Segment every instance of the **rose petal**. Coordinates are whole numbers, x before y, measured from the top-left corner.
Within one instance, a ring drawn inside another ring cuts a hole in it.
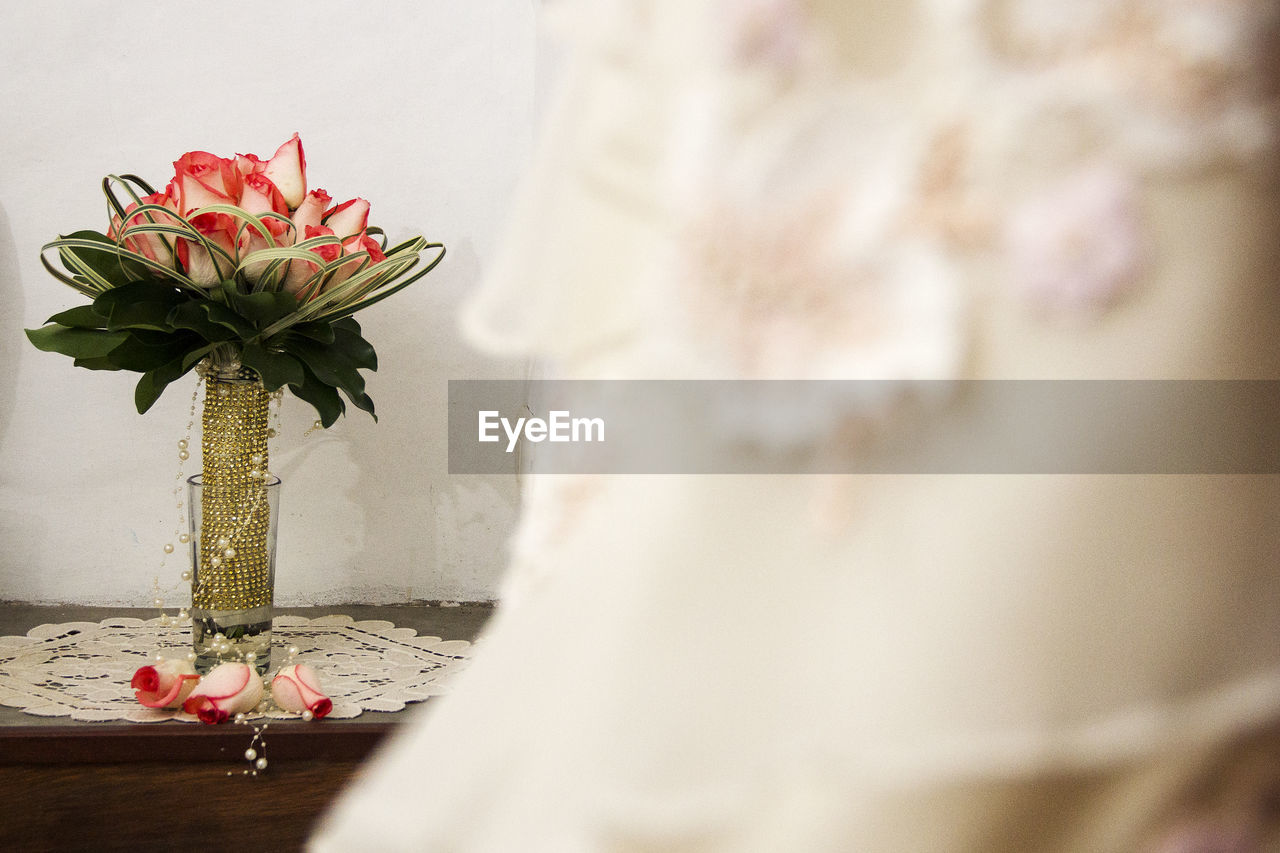
[[[318,674],[307,663],[283,667],[272,682],[272,693],[277,705],[283,710],[299,713],[307,709],[318,719],[327,715],[332,710],[332,701],[320,691]]]
[[[322,189],[316,189],[309,193],[293,213],[292,220],[297,233],[304,238],[307,227],[319,227],[327,205],[331,202],[331,197]]]
[[[177,707],[181,705],[197,685],[200,676],[192,674],[181,676],[173,680],[167,692],[161,695],[149,695],[143,691],[135,691],[135,697],[144,707],[158,708]]]
[[[227,662],[218,665],[205,676],[199,687],[199,692],[212,699],[227,698],[235,695],[245,689],[251,677],[251,669],[247,664],[232,662]]]
[[[278,149],[263,170],[263,174],[279,188],[290,208],[297,208],[302,202],[306,194],[305,157],[299,136],[296,132],[291,138]]]
[[[212,723],[221,722],[233,714],[249,711],[256,707],[262,696],[263,690],[262,681],[248,664],[237,662],[228,662],[219,665],[209,672],[183,703],[184,710],[197,715],[202,721]]]
[[[345,240],[350,237],[365,232],[367,225],[368,215],[370,208],[369,202],[359,197],[345,202],[333,208],[327,212],[323,220],[324,225],[332,229],[334,234]]]
[[[191,693],[199,679],[191,662],[185,660],[165,659],[152,666],[140,667],[131,680],[131,685],[135,690],[135,697],[142,705],[153,708],[176,707]]]
[[[139,668],[131,679],[130,686],[136,690],[151,692],[156,691],[159,687],[160,679],[155,667],[150,665]]]

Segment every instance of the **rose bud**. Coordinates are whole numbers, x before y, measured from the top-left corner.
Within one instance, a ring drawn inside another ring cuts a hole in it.
[[[196,285],[209,288],[232,275],[237,254],[236,240],[237,222],[230,215],[218,213],[204,213],[189,219],[190,224],[210,242],[222,249],[227,254],[212,254],[204,244],[187,238],[179,238],[176,243],[176,255],[183,270]]]
[[[288,272],[284,280],[283,289],[287,292],[302,297],[313,298],[317,293],[310,293],[311,278],[321,269],[318,264],[306,261],[291,260]],[[305,246],[307,250],[315,254],[325,263],[334,261],[341,255],[342,245],[334,243],[324,243],[319,245]],[[307,225],[302,236],[304,240],[319,237],[330,237],[335,236],[330,228],[323,226],[315,226]],[[341,274],[341,268],[333,274]]]
[[[275,702],[282,710],[296,713],[311,712],[315,719],[321,719],[332,710],[332,702],[320,689],[318,676],[313,668],[306,664],[284,666],[271,682],[272,696]]]
[[[209,724],[221,723],[235,714],[254,710],[263,696],[263,685],[254,668],[243,662],[223,662],[209,672],[183,703],[183,710],[198,717],[203,722]]]
[[[170,269],[174,268],[175,261],[171,248],[173,241],[172,237],[138,229],[144,229],[151,225],[175,225],[179,222],[175,217],[156,211],[135,213],[140,204],[136,202],[126,207],[123,225],[120,215],[114,216],[106,236],[117,241],[123,236],[125,247]],[[142,204],[159,205],[176,212],[177,206],[167,191],[146,196],[141,199]]]
[[[279,189],[290,208],[297,208],[302,202],[306,194],[305,159],[299,136],[296,132],[289,141],[283,144],[266,164],[262,173]]]
[[[292,219],[298,240],[305,239],[307,227],[320,227],[322,218],[326,208],[332,198],[324,189],[317,189],[310,192],[293,213]]]
[[[176,190],[174,194],[179,210],[184,216],[197,209],[214,204],[237,204],[242,190],[242,176],[234,161],[221,158],[207,152],[189,152],[173,164],[175,169],[175,177],[172,183]]]
[[[354,235],[361,234],[366,230],[370,205],[365,199],[355,198],[347,201],[329,210],[324,217],[323,224],[331,229],[333,233],[344,241]]]
[[[343,254],[350,255],[361,251],[369,253],[369,262],[375,264],[384,261],[386,257],[377,241],[362,232],[362,233],[349,238],[343,242]]]
[[[195,671],[193,664],[187,660],[165,659],[151,665],[141,667],[135,672],[130,683],[135,692],[135,697],[142,705],[152,708],[175,708],[180,706],[197,685],[200,677]]]

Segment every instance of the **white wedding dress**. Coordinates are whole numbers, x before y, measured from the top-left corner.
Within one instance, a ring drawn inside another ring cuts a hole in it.
[[[366,770],[312,840],[315,851],[1169,851],[1261,849],[1275,829],[1258,805],[1277,774],[1252,773],[1280,715],[1280,477],[1255,475],[972,475],[531,477],[505,598],[456,693],[427,707]],[[917,0],[899,3],[621,1],[564,5],[555,11],[575,57],[497,269],[464,320],[480,344],[552,360],[574,378],[1274,379],[1280,376],[1274,53],[1277,4],[1244,0]],[[849,424],[888,429],[887,408],[851,402],[814,410],[799,433],[745,417],[736,426],[749,440],[848,451]],[[937,400],[905,416],[926,420],[950,404]]]

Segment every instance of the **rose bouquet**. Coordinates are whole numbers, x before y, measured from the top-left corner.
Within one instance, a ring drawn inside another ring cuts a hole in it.
[[[80,368],[140,372],[134,400],[139,413],[148,410],[167,386],[202,362],[253,370],[268,393],[284,387],[315,407],[325,428],[346,410],[339,390],[356,408],[375,413],[359,369],[376,370],[376,354],[351,315],[420,279],[441,261],[445,247],[416,236],[389,248],[382,230],[368,225],[369,203],[360,197],[335,205],[323,189],[308,190],[305,157],[296,133],[267,161],[250,154],[225,159],[203,151],[188,152],[174,163],[175,175],[161,193],[135,175],[109,176],[102,181],[110,216],[107,232],[79,231],[43,246],[41,260],[54,277],[92,299],[92,303],[61,312],[27,335],[37,348],[70,356]],[[438,250],[430,263],[414,272],[424,251]],[[49,260],[55,252],[62,269]]]
[[[368,224],[369,203],[359,197],[336,205],[323,189],[309,189],[302,145],[296,133],[266,161],[251,154],[225,158],[195,150],[174,162],[175,175],[161,193],[134,175],[108,176],[102,184],[109,208],[106,232],[79,231],[44,245],[40,258],[51,275],[93,300],[51,317],[42,328],[26,332],[36,347],[73,357],[75,365],[91,369],[139,371],[134,401],[139,412],[146,412],[169,384],[197,368],[205,385],[201,432],[201,474],[187,480],[190,533],[177,538],[191,547],[192,629],[195,668],[203,671],[223,660],[243,660],[265,673],[270,654],[279,478],[270,471],[268,405],[285,387],[317,409],[320,426],[328,427],[346,410],[344,400],[374,415],[360,370],[376,370],[376,354],[351,315],[420,279],[443,259],[444,246],[415,237],[389,247],[382,231]],[[172,685],[147,675],[146,690],[169,702]],[[178,442],[180,460],[188,457],[189,436]],[[422,253],[437,250],[430,262],[420,268]]]

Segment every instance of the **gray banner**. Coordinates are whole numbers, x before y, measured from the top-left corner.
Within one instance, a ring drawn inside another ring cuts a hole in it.
[[[978,380],[945,382],[809,381],[550,381],[450,380],[449,385],[449,472],[461,474],[532,473],[657,474],[905,473],[1090,474],[1280,474],[1280,381],[1209,381]]]

